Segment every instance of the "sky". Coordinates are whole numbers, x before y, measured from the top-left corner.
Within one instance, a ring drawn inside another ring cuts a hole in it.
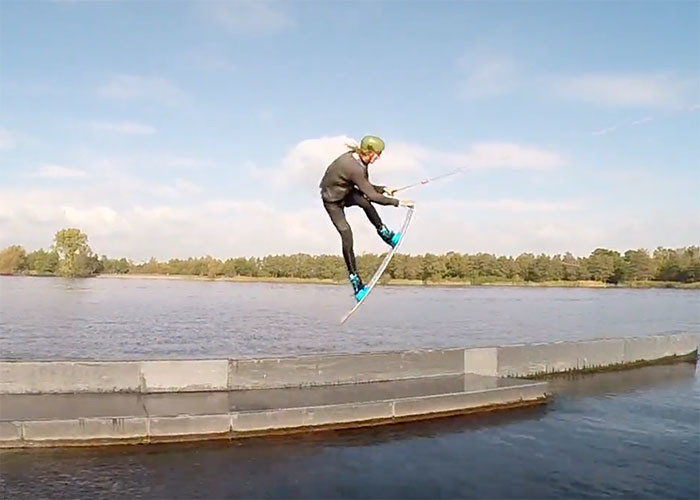
[[[462,173],[398,194],[416,201],[415,216],[401,252],[413,254],[454,252],[517,255],[524,252],[586,256],[599,247],[619,250],[700,245],[700,4],[696,1],[516,1],[109,1],[64,1],[0,0],[0,248],[17,243],[29,251],[49,247],[58,229],[80,227],[95,253],[137,261],[211,255],[218,258],[303,253],[340,255],[340,240],[320,202],[318,183],[328,164],[364,134],[378,135],[387,142],[386,152],[369,170],[372,183],[400,186],[465,167]],[[357,254],[387,250],[359,208],[347,209]],[[389,227],[398,228],[405,210],[379,206],[378,211]]]

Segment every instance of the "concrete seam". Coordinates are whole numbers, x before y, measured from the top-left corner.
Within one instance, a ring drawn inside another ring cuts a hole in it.
[[[232,374],[233,370],[233,366],[236,361],[232,359],[228,359],[227,368],[227,377],[226,384],[227,390],[231,390],[232,384],[233,375]]]
[[[143,372],[143,366],[141,362],[140,361],[138,365],[139,375],[139,392],[141,393],[145,393],[146,391],[146,383],[145,376]]]

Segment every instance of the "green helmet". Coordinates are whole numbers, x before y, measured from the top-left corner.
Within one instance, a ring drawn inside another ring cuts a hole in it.
[[[369,151],[373,152],[377,154],[381,154],[385,147],[384,141],[380,138],[372,135],[364,136],[361,141],[360,148],[364,151]]]

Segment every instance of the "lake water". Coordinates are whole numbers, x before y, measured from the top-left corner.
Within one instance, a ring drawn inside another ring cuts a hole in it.
[[[700,495],[700,378],[694,362],[554,380],[554,401],[542,407],[373,428],[241,441],[80,449],[24,450],[0,452],[0,498],[570,498],[604,498],[697,499]],[[700,292],[679,290],[382,287],[374,291],[372,297],[343,328],[337,321],[352,304],[348,286],[246,284],[225,282],[118,279],[71,280],[28,278],[0,278],[0,342],[3,358],[43,359],[78,358],[215,357],[464,346],[641,335],[676,332],[700,333]]]
[[[352,352],[419,348],[481,346],[487,345],[700,331],[700,291],[663,289],[593,289],[482,287],[462,288],[378,287],[362,308],[341,327],[338,321],[353,304],[350,286],[329,285],[244,283],[203,281],[105,278],[72,280],[50,278],[0,277],[0,342],[2,358],[29,359],[92,358],[108,359],[233,357],[255,355],[287,355],[316,352]]]

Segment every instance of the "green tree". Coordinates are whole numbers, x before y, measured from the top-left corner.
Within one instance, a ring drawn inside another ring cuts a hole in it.
[[[526,281],[535,281],[537,277],[536,273],[534,269],[535,263],[535,256],[531,253],[524,253],[515,258],[516,278],[519,277]]]
[[[563,279],[569,281],[575,281],[588,279],[589,275],[585,260],[576,258],[568,251],[561,259]]]
[[[124,258],[118,259],[109,259],[107,256],[103,255],[100,260],[101,266],[101,272],[109,274],[127,274],[130,270],[131,265],[129,261]]]
[[[54,274],[57,272],[59,263],[59,257],[57,252],[53,250],[48,252],[42,249],[27,254],[27,267],[29,271],[39,274]]]
[[[468,262],[461,253],[449,252],[445,256],[444,263],[445,261],[445,278],[450,279],[462,279],[468,275]]]
[[[498,261],[494,255],[486,253],[477,253],[477,254],[468,259],[468,269],[467,273],[463,273],[463,277],[469,277],[472,282],[484,282],[496,279],[502,276],[503,274]]]
[[[224,274],[224,267],[223,263],[219,260],[212,257],[207,257],[207,271],[206,273],[209,278],[215,278]]]
[[[88,239],[87,235],[77,228],[65,228],[56,233],[54,239],[53,248],[59,256],[59,264],[58,271],[60,275],[68,277],[87,276],[94,272],[93,266],[94,264],[93,253],[88,244]]]
[[[609,283],[618,283],[624,279],[626,272],[625,261],[617,251],[601,248],[596,248],[588,259],[588,268],[592,279]]]
[[[657,267],[655,278],[664,281],[670,281],[691,282],[700,280],[700,247],[694,246],[675,249],[656,248],[653,259]]]
[[[23,271],[27,269],[27,254],[23,247],[18,245],[13,245],[6,248],[0,252],[0,274],[12,274]]]
[[[97,256],[91,252],[89,253],[80,252],[75,255],[74,264],[75,272],[74,276],[83,277],[91,276],[100,273],[103,269],[102,264]]]
[[[500,256],[497,260],[497,267],[499,271],[500,275],[509,280],[514,280],[517,275],[517,267],[515,262],[512,257]]]
[[[624,259],[627,269],[627,278],[633,280],[647,281],[653,279],[656,271],[654,263],[651,257],[646,249],[639,249],[637,250],[627,250],[624,255]]]
[[[444,277],[447,271],[445,259],[444,257],[428,253],[423,256],[422,276],[421,277],[424,282],[432,281],[433,282],[441,281]]]
[[[360,276],[367,280],[373,275],[380,265],[385,255],[367,254],[362,254],[356,258],[357,264],[357,269]]]

